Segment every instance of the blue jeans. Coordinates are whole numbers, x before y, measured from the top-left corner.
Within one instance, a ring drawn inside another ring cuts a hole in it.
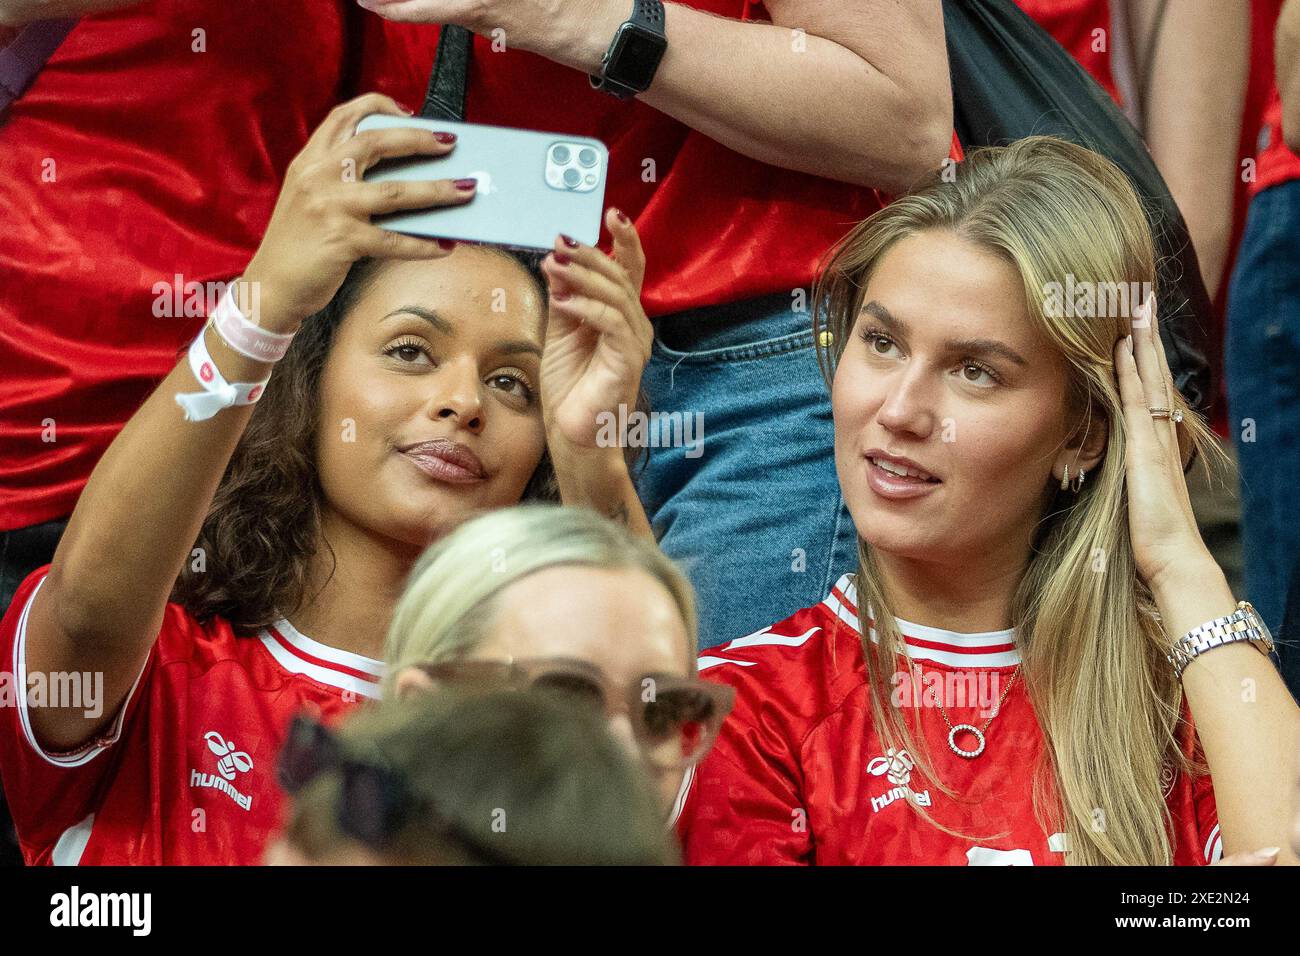
[[[638,489],[663,550],[683,567],[697,591],[702,649],[754,632],[822,599],[839,575],[857,568],[856,532],[842,501],[834,465],[830,396],[817,364],[809,314],[793,311],[791,295],[777,295],[679,313],[656,320],[656,342],[642,382],[654,412],[697,414],[703,443],[688,447],[651,448],[648,463],[638,475]]]
[[[1246,593],[1276,637],[1288,637],[1279,633],[1289,579],[1300,554],[1300,521],[1296,520],[1297,478],[1300,474],[1300,180],[1265,189],[1252,200],[1230,291],[1225,360],[1229,403],[1229,426],[1240,457],[1243,543]]]

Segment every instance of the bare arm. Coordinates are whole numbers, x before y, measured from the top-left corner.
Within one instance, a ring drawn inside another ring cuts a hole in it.
[[[772,165],[893,192],[903,191],[948,156],[952,129],[952,103],[940,0],[771,0],[765,4],[774,23],[745,22],[714,16],[677,3],[664,4],[668,47],[651,87],[639,99],[740,153]],[[507,43],[587,73],[596,73],[617,28],[631,13],[631,0],[569,0],[560,4],[526,0],[362,0],[362,5],[394,20],[460,23],[483,35],[504,29]]]
[[[1151,588],[1171,650],[1173,642],[1193,628],[1235,611],[1236,602],[1223,574],[1200,536],[1178,453],[1177,426],[1170,417],[1154,418],[1150,409],[1171,406],[1169,398],[1174,390],[1157,318],[1151,321],[1133,321],[1131,337],[1117,341],[1114,356],[1124,412],[1124,444],[1129,532],[1138,574]],[[1280,846],[1277,863],[1296,865],[1298,856],[1286,846],[1291,829],[1290,801],[1300,712],[1272,662],[1255,647],[1238,642],[1199,654],[1182,673],[1182,689],[1211,774],[1226,856]]]
[[[17,27],[41,20],[71,18],[85,15],[112,11],[136,5],[143,0],[0,0],[0,26]]]
[[[1288,0],[1280,15],[1277,26],[1275,51],[1277,83],[1282,98],[1283,112],[1283,130],[1288,146],[1294,151],[1300,154],[1300,0]]]
[[[1187,222],[1206,286],[1213,299],[1221,283],[1230,245],[1234,191],[1239,171],[1237,156],[1249,67],[1250,9],[1247,3],[1224,3],[1219,0],[1181,0],[1166,5],[1163,25],[1147,62],[1140,58],[1150,47],[1157,4],[1154,0],[1135,0],[1130,6],[1138,70],[1150,78],[1142,107],[1145,136],[1153,156]]]
[[[113,718],[145,661],[162,620],[168,596],[190,552],[223,473],[251,415],[251,406],[230,407],[203,421],[186,421],[175,396],[201,390],[184,358],[121,431],[98,464],[80,498],[32,607],[27,630],[27,672],[103,672],[103,716],[91,720],[79,708],[33,708],[32,726],[40,742],[53,749],[68,749],[86,740]],[[334,110],[292,164],[263,243],[246,270],[241,285],[258,290],[256,320],[269,332],[290,332],[331,299],[353,262],[364,255],[428,259],[444,254],[434,242],[386,232],[370,224],[371,213],[466,201],[447,181],[399,186],[353,182],[340,174],[348,160],[362,171],[380,157],[446,153],[448,149],[423,130],[385,130],[353,136],[358,120],[372,112],[404,115],[389,98],[370,94]],[[205,334],[211,357],[228,383],[264,380],[271,367],[233,351],[210,328]]]
[[[1287,838],[1291,832],[1293,778],[1297,775],[1295,742],[1300,732],[1300,712],[1273,664],[1257,650],[1243,643],[1217,648],[1198,656],[1183,674],[1183,688],[1212,778],[1225,852],[1239,853],[1273,845],[1281,848],[1277,863],[1295,865],[1299,860]],[[1185,572],[1160,582],[1155,593],[1167,632],[1172,639],[1213,618],[1233,612],[1236,602],[1221,570],[1207,554],[1200,570],[1190,565]]]

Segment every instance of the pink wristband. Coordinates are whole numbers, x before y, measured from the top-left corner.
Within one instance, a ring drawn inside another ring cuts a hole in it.
[[[217,333],[230,348],[248,358],[264,362],[277,362],[285,355],[294,337],[294,333],[281,334],[266,331],[245,318],[234,301],[235,283],[231,282],[209,318]]]

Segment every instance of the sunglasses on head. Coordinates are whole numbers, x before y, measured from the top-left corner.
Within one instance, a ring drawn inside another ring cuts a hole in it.
[[[501,660],[458,659],[416,666],[436,682],[470,683],[534,689],[602,710],[607,715],[626,713],[632,725],[635,738],[647,762],[659,769],[683,769],[699,761],[707,753],[734,701],[734,688],[695,678],[649,673],[620,688],[599,667],[584,660],[567,658],[533,658]]]
[[[456,844],[471,857],[487,864],[508,866],[512,861],[481,842],[438,812],[437,808],[413,795],[404,775],[387,763],[379,752],[367,757],[351,754],[337,736],[319,721],[300,713],[293,720],[279,758],[277,775],[281,788],[295,796],[322,773],[337,773],[341,784],[335,819],[342,833],[377,851],[388,850],[395,836],[418,814],[426,824],[432,823],[448,841]]]

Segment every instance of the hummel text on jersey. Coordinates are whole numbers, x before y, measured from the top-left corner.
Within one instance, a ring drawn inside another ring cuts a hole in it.
[[[148,936],[151,931],[151,894],[147,892],[123,893],[81,893],[78,886],[73,885],[68,893],[56,893],[51,898],[50,925],[56,927],[131,927],[134,936]]]
[[[218,775],[191,769],[190,786],[216,789],[226,794],[239,806],[246,811],[251,809],[252,796],[241,792],[232,785],[239,773],[246,773],[252,770],[254,765],[250,755],[237,749],[233,741],[227,740],[215,731],[206,733],[204,738],[210,751],[219,758],[217,765]]]

